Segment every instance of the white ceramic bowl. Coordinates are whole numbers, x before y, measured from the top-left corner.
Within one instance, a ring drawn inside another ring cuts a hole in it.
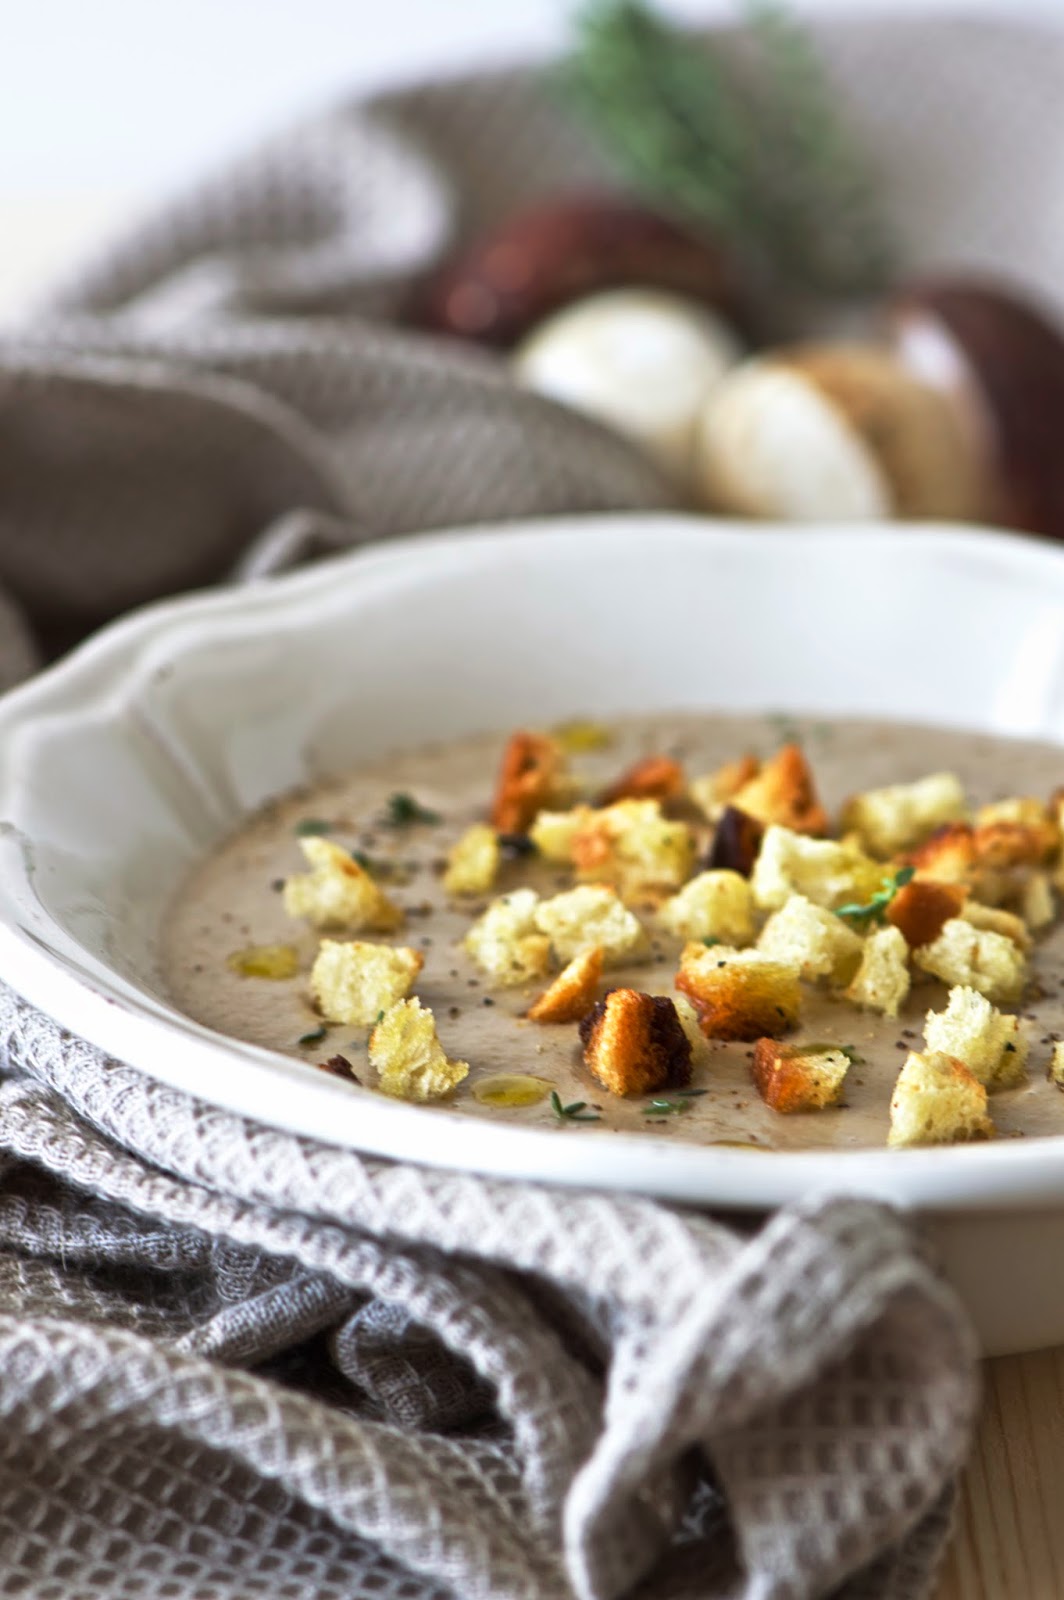
[[[172,1009],[159,976],[155,940],[165,905],[188,868],[268,796],[398,748],[437,738],[585,713],[716,707],[885,715],[1064,740],[1064,551],[1007,535],[933,527],[769,529],[682,517],[587,518],[425,537],[362,552],[276,582],[158,605],[108,630],[55,669],[0,702],[0,976],[68,1027],[155,1076],[203,1098],[294,1131],[386,1155],[510,1175],[642,1192],[712,1206],[763,1209],[827,1188],[881,1196],[933,1216],[953,1276],[974,1310],[987,1348],[1002,1350],[1064,1340],[1064,1138],[929,1150],[773,1153],[685,1146],[650,1136],[499,1126],[354,1090],[295,1060],[216,1035]]]

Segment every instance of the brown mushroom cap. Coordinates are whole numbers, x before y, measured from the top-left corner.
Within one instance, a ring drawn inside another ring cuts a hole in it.
[[[942,278],[907,285],[894,299],[889,314],[895,349],[912,374],[946,392],[983,456],[989,487],[988,516],[1007,526],[1064,539],[1064,334],[1043,312],[1012,290],[991,282]]]
[[[634,285],[668,290],[712,307],[738,326],[745,325],[742,298],[730,258],[722,247],[631,199],[592,191],[572,193],[535,204],[502,221],[441,267],[416,296],[406,319],[417,327],[508,349],[548,314],[578,299],[604,289]]]
[[[699,483],[707,503],[717,509],[785,520],[908,518],[971,519],[983,514],[984,502],[978,454],[949,401],[934,389],[916,381],[891,352],[872,345],[843,343],[787,347],[749,360],[724,377],[710,395],[703,414],[696,449]]]

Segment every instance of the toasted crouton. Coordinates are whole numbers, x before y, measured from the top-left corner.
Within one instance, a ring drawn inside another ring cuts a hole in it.
[[[1016,1003],[1021,997],[1026,977],[1026,963],[1023,951],[1010,939],[998,933],[978,928],[963,919],[953,919],[945,924],[937,940],[916,950],[913,958],[917,965],[949,986],[969,986],[995,1003]]]
[[[751,877],[751,886],[756,906],[769,911],[780,909],[793,894],[803,895],[814,903],[831,908],[848,901],[864,902],[881,887],[883,866],[850,845],[828,840],[810,839],[780,826],[772,825],[766,831]]]
[[[964,820],[966,810],[963,786],[954,774],[942,772],[927,776],[912,783],[895,785],[859,794],[847,802],[842,811],[842,827],[857,832],[864,847],[874,855],[888,859],[919,844],[942,825]]]
[[[924,1035],[928,1050],[947,1054],[960,1060],[989,1091],[1013,1087],[1025,1078],[1029,1042],[1018,1017],[996,1010],[985,997],[969,987],[957,986],[950,990],[946,1010],[927,1014]]]
[[[1059,1041],[1054,1043],[1052,1051],[1050,1064],[1047,1073],[1048,1079],[1064,1090],[1064,1042]]]
[[[714,832],[710,848],[704,864],[708,870],[728,870],[736,872],[747,879],[751,876],[765,833],[763,824],[734,807],[728,806],[721,813]]]
[[[715,939],[727,945],[739,947],[750,943],[754,938],[753,905],[750,887],[745,878],[732,871],[705,871],[696,876],[662,906],[659,914],[661,923],[671,932],[689,940]]]
[[[973,827],[965,822],[946,823],[933,831],[930,836],[908,854],[907,860],[915,869],[917,879],[929,878],[941,882],[964,884],[971,882],[976,866],[976,854]]]
[[[677,1016],[692,1048],[692,1053],[705,1048],[706,1039],[700,1028],[697,1010],[682,993],[673,1000]]]
[[[572,861],[581,880],[610,884],[626,898],[637,898],[679,888],[691,872],[695,850],[693,835],[686,823],[664,819],[657,800],[623,800],[603,809],[592,811],[573,836],[571,847]]]
[[[447,894],[458,896],[484,894],[493,887],[499,870],[501,855],[498,837],[494,829],[485,824],[478,823],[473,825],[465,832],[448,853],[446,870],[442,881]]]
[[[311,835],[298,841],[312,870],[308,873],[292,875],[284,882],[283,903],[288,916],[306,919],[318,930],[393,932],[403,924],[405,914],[379,887],[367,871],[344,849],[328,839]]]
[[[908,946],[900,930],[894,926],[874,930],[865,940],[860,965],[846,992],[847,998],[856,1005],[895,1017],[909,992],[911,980],[908,964]]]
[[[1032,939],[1026,922],[1014,913],[996,906],[988,906],[975,899],[967,899],[958,915],[961,920],[969,922],[973,927],[998,933],[1011,940],[1022,950],[1027,951],[1031,947]]]
[[[568,865],[572,864],[573,842],[578,832],[585,828],[594,813],[590,806],[581,805],[559,812],[544,810],[539,813],[529,830],[529,837],[540,855],[548,862],[559,865]]]
[[[340,942],[326,939],[321,942],[310,976],[310,987],[320,1012],[326,1020],[353,1026],[370,1026],[381,1013],[408,995],[424,963],[423,953],[408,947],[394,947],[358,941]]]
[[[709,822],[716,823],[724,810],[731,802],[736,793],[759,773],[761,764],[755,756],[748,754],[736,760],[726,764],[709,774],[691,781],[689,792],[696,805],[702,810]]]
[[[499,987],[517,986],[546,975],[550,965],[550,940],[537,928],[535,918],[540,899],[534,890],[525,887],[495,900],[469,930],[462,943],[466,951]]]
[[[819,1045],[783,1045],[773,1039],[763,1038],[756,1042],[751,1068],[752,1076],[761,1098],[773,1109],[784,1114],[817,1111],[839,1103],[851,1058],[841,1048]]]
[[[845,985],[853,976],[861,960],[863,945],[862,938],[832,912],[814,904],[803,896],[794,894],[766,923],[757,942],[758,949],[767,955],[797,968],[805,981],[823,978],[836,985]]]
[[[777,824],[800,834],[819,834],[827,831],[827,815],[818,798],[812,772],[800,745],[790,743],[785,745],[730,797],[731,804],[766,825]]]
[[[996,837],[1009,838],[1014,861],[1035,865],[1045,862],[1061,845],[1061,830],[1056,808],[1033,796],[1017,796],[981,807],[976,814],[975,820],[977,841],[982,837],[989,864],[989,851]],[[1006,829],[1008,833],[998,834],[998,829]]]
[[[1049,925],[1055,918],[1055,901],[1049,877],[1045,872],[1035,871],[1028,876],[1021,895],[1020,907],[1023,921],[1028,928],[1036,932]]]
[[[897,889],[888,906],[886,913],[888,921],[900,930],[909,946],[916,947],[932,942],[938,937],[945,923],[963,913],[966,897],[966,890],[960,885],[916,878]]]
[[[534,920],[537,930],[548,939],[558,960],[567,963],[590,948],[601,947],[605,966],[615,966],[643,959],[647,952],[646,934],[638,919],[609,887],[588,885],[563,892],[539,904],[535,909]]]
[[[603,971],[603,949],[599,946],[593,946],[574,957],[529,1009],[527,1014],[530,1020],[540,1023],[567,1023],[579,1020],[594,1006],[597,986]]]
[[[446,1096],[468,1075],[469,1067],[466,1062],[449,1059],[438,1040],[433,1012],[414,998],[401,1000],[387,1010],[370,1035],[368,1050],[370,1063],[378,1072],[378,1086],[382,1092],[406,1100],[424,1102]]]
[[[563,750],[557,741],[544,734],[520,731],[512,735],[503,753],[490,820],[499,834],[525,833],[541,810],[564,807],[571,797],[572,787]]]
[[[652,996],[628,988],[614,989],[583,1018],[579,1029],[587,1067],[609,1092],[618,1095],[645,1094],[659,1089],[684,1087],[691,1081],[691,1046],[669,997]]]
[[[943,1144],[988,1138],[994,1135],[993,1123],[987,1114],[987,1090],[962,1062],[947,1054],[933,1052],[923,1053],[909,1053],[896,1081],[890,1105],[890,1128],[887,1143],[895,1147]]]
[[[692,943],[684,947],[675,985],[695,1005],[703,1033],[710,1038],[741,1040],[780,1036],[797,1025],[801,1006],[801,994],[797,970],[792,964],[773,959],[758,950],[737,950],[722,946],[711,947]]]
[[[665,755],[650,755],[637,762],[606,788],[598,798],[597,803],[602,808],[625,799],[655,799],[662,802],[676,798],[683,794],[685,783],[683,768],[679,762]]]

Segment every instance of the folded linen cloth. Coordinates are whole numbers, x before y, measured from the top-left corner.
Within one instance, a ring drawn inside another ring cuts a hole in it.
[[[754,1228],[643,1200],[489,1180],[361,1158],[202,1106],[80,1042],[0,987],[0,1593],[102,1600],[142,1596],[514,1600],[621,1597],[912,1600],[930,1589],[976,1407],[975,1352],[965,1316],[907,1224],[884,1206],[821,1195]],[[596,162],[534,74],[507,74],[402,92],[330,113],[168,208],[0,338],[0,675],[12,684],[49,653],[135,603],[187,587],[262,573],[361,539],[490,517],[668,505],[670,492],[649,466],[608,433],[512,388],[493,359],[404,334],[389,323],[411,282],[450,237],[536,191],[596,174]],[[998,264],[1018,215],[1010,156],[1050,146],[1062,47],[1057,36],[1009,25],[921,22],[833,27],[823,42],[879,149],[914,253]],[[1024,210],[1035,286],[1064,282],[1062,247],[1028,187]],[[996,177],[977,204],[966,181],[992,136]]]

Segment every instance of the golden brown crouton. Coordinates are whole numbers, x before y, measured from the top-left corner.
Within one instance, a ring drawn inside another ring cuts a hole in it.
[[[890,1128],[887,1143],[895,1147],[944,1144],[992,1137],[995,1131],[987,1110],[987,1090],[961,1062],[947,1054],[933,1052],[915,1053],[909,1055],[897,1079],[890,1104]]]
[[[855,1005],[895,1017],[908,994],[911,982],[908,964],[908,947],[902,932],[897,927],[885,927],[874,930],[865,940],[859,967],[845,994]]]
[[[1013,941],[1022,951],[1029,951],[1033,942],[1026,922],[1014,913],[996,906],[988,906],[975,899],[968,899],[958,914],[959,918],[977,928],[997,933]]]
[[[536,913],[540,904],[538,894],[530,888],[521,888],[492,902],[468,931],[463,941],[463,948],[500,987],[514,987],[544,976],[550,970],[550,940],[536,925]]]
[[[986,830],[987,840],[993,840],[996,830],[1004,825],[1016,831],[1014,837],[1024,836],[1022,845],[1015,846],[1023,852],[1016,858],[1030,864],[1038,864],[1045,861],[1059,848],[1061,841],[1061,830],[1056,808],[1052,803],[1048,806],[1034,796],[1017,796],[981,807],[975,817],[977,837]]]
[[[327,1020],[353,1026],[369,1026],[384,1011],[408,995],[424,963],[424,955],[418,950],[359,941],[341,942],[325,939],[321,943],[310,976],[310,987],[322,1016]]]
[[[957,986],[950,990],[946,1009],[941,1012],[928,1012],[925,1025],[925,1039],[928,1049],[958,1058],[989,1091],[1014,1087],[1025,1079],[1029,1040],[1020,1019],[995,1009],[985,997],[969,987]]]
[[[424,1102],[446,1096],[469,1074],[468,1062],[449,1059],[438,1040],[433,1012],[415,998],[400,1000],[386,1011],[371,1033],[368,1048],[370,1063],[378,1072],[378,1086],[385,1094],[416,1102]]]
[[[498,776],[491,816],[492,825],[500,833],[517,834],[526,832],[540,810],[564,806],[571,793],[565,756],[557,741],[545,735],[519,730],[512,735],[504,751]]]
[[[643,1094],[666,1088],[682,1088],[690,1082],[691,1047],[671,999],[623,988],[612,991],[582,1019],[579,1029],[587,1067],[609,1092],[618,1095]]]
[[[751,1040],[763,1036],[778,1037],[796,1026],[800,1014],[801,996],[798,974],[795,966],[771,958],[756,950],[736,950],[721,946],[709,947],[692,943],[685,946],[674,985],[694,1003],[703,1033],[708,1037],[729,1040]]]
[[[799,895],[794,895],[768,919],[757,942],[758,949],[773,958],[797,968],[802,978],[810,983],[821,977],[834,985],[844,985],[852,979],[861,961],[863,948],[863,940],[835,914]]]
[[[727,806],[720,815],[705,864],[707,869],[733,871],[747,879],[751,876],[765,832],[764,825],[754,818],[732,806]]]
[[[641,961],[647,956],[647,935],[638,919],[620,900],[614,890],[607,886],[583,885],[540,902],[533,912],[534,927],[547,939],[558,961],[567,963],[590,948],[601,947],[605,966],[614,966]]]
[[[1035,871],[1029,875],[1022,891],[1020,904],[1023,921],[1027,928],[1037,931],[1049,925],[1054,919],[1056,910],[1052,886],[1048,875],[1041,871]]]
[[[841,817],[842,827],[856,831],[863,846],[877,856],[888,858],[917,845],[936,829],[963,819],[965,815],[965,798],[962,785],[955,775],[945,772],[930,775],[911,783],[894,785],[857,795],[844,805]]]
[[[792,743],[783,745],[772,759],[761,766],[760,771],[730,797],[730,803],[766,825],[775,823],[799,834],[824,834],[828,824],[827,814],[819,801],[811,769],[801,746]]]
[[[465,832],[448,853],[446,871],[443,877],[443,887],[449,895],[472,895],[485,893],[493,887],[500,866],[501,854],[497,833],[486,824],[476,823]]]
[[[909,946],[916,947],[929,943],[938,937],[945,922],[961,914],[966,898],[966,890],[960,885],[916,878],[897,890],[887,908],[886,914],[889,921],[900,930]]]
[[[708,821],[715,823],[738,791],[760,772],[760,761],[750,753],[737,760],[726,764],[711,773],[693,780],[690,785],[690,793],[693,800],[705,814]]]
[[[761,1098],[773,1109],[784,1114],[815,1111],[840,1103],[846,1073],[850,1065],[850,1057],[841,1048],[824,1045],[783,1045],[773,1039],[763,1038],[756,1042],[751,1068],[752,1076]]]
[[[679,892],[664,903],[659,914],[661,923],[672,933],[689,940],[715,939],[727,945],[741,947],[752,942],[754,935],[753,906],[750,888],[746,879],[734,872],[721,870],[702,872],[688,882]]]
[[[913,952],[913,959],[917,965],[950,986],[965,985],[974,989],[992,1001],[1009,1004],[1020,1000],[1026,978],[1026,963],[1023,951],[1010,939],[996,932],[978,928],[964,919],[951,919],[944,926],[937,940]]]
[[[368,872],[344,849],[328,839],[312,836],[299,839],[301,850],[312,868],[310,872],[291,876],[284,883],[283,902],[286,913],[293,918],[303,918],[320,930],[393,932],[403,924],[405,914],[380,888]]]
[[[654,799],[664,802],[682,795],[685,785],[683,768],[678,761],[663,755],[650,755],[635,763],[601,793],[596,802],[598,806],[605,807],[624,799]]]
[[[915,869],[917,879],[928,878],[947,883],[964,884],[970,880],[976,864],[974,831],[970,824],[959,822],[944,825],[938,828],[919,846],[905,858]]]
[[[793,894],[801,894],[816,904],[832,909],[846,902],[864,903],[883,886],[884,865],[867,856],[858,848],[848,843],[810,838],[776,825],[769,825],[751,875],[751,887],[756,905],[765,910],[779,910]]]
[[[557,977],[532,1005],[527,1014],[530,1020],[540,1023],[566,1023],[578,1021],[594,1006],[596,989],[603,971],[604,955],[602,946],[594,946],[575,956]]]
[[[657,800],[623,800],[603,809],[588,811],[571,838],[571,858],[579,876],[586,881],[611,884],[623,897],[635,899],[656,898],[681,886],[690,874],[695,854],[694,838],[683,821],[672,821],[663,817]]]

